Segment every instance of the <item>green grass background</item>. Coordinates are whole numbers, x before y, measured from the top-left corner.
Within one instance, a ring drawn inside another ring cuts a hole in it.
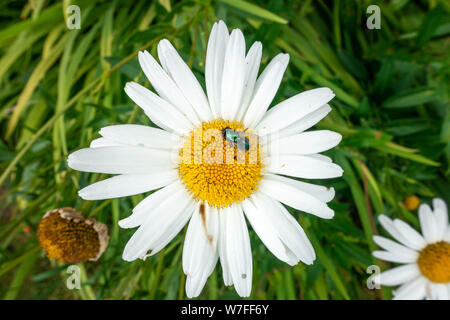
[[[273,104],[304,90],[325,86],[337,93],[331,104],[333,111],[315,127],[337,131],[343,135],[341,145],[326,153],[346,170],[342,178],[316,182],[335,187],[337,197],[329,204],[336,212],[334,220],[324,220],[293,210],[315,247],[317,259],[312,266],[298,265],[292,268],[279,261],[266,249],[252,230],[250,234],[254,262],[252,299],[391,299],[390,289],[368,290],[366,268],[373,264],[387,269],[390,264],[377,262],[370,254],[376,247],[372,239],[373,234],[384,234],[375,217],[383,213],[418,226],[417,211],[407,211],[402,202],[406,196],[415,194],[425,203],[438,196],[450,203],[449,171],[450,149],[449,79],[450,3],[443,0],[343,1],[282,1],[202,0],[114,1],[98,0],[56,1],[31,0],[27,1],[2,1],[0,7],[0,297],[6,299],[185,299],[185,277],[180,266],[184,230],[161,253],[144,261],[126,262],[121,259],[123,249],[134,230],[119,229],[116,221],[129,215],[132,209],[145,195],[102,201],[84,201],[77,196],[77,190],[107,176],[77,172],[68,168],[66,160],[70,152],[88,146],[103,126],[125,123],[152,124],[143,113],[124,93],[125,82],[134,80],[149,86],[137,63],[137,51],[146,49],[155,54],[158,41],[166,37],[175,45],[203,85],[206,44],[212,23],[222,18],[230,29],[239,28],[244,32],[248,48],[256,40],[263,42],[262,68],[279,52],[290,53],[290,63],[278,93]],[[109,247],[99,261],[80,264],[82,275],[82,290],[67,290],[67,265],[48,260],[38,244],[35,233],[38,222],[47,210],[69,205],[108,225],[111,238]],[[239,299],[232,287],[224,287],[219,264],[199,297],[205,299]],[[81,7],[81,30],[68,30],[63,18],[70,3]],[[375,3],[381,8],[381,30],[369,30],[366,26],[366,7]]]

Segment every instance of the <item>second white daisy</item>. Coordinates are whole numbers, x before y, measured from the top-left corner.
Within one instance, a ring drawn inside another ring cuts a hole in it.
[[[420,300],[424,298],[446,300],[450,299],[450,229],[446,204],[443,200],[436,198],[433,202],[434,211],[426,204],[422,204],[419,208],[419,218],[422,231],[422,235],[402,220],[397,219],[393,221],[383,214],[379,218],[379,222],[399,243],[380,236],[374,236],[374,241],[386,251],[374,251],[373,255],[382,260],[404,264],[403,265],[381,273],[379,279],[381,285],[392,286],[401,285],[394,292],[394,299],[401,300]]]

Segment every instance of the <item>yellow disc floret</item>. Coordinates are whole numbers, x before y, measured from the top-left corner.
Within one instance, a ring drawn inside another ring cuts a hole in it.
[[[204,122],[186,137],[180,155],[180,163],[178,170],[181,180],[189,191],[197,200],[217,208],[227,207],[233,203],[239,203],[248,197],[257,190],[258,184],[262,176],[262,170],[263,166],[260,155],[260,149],[257,136],[245,128],[241,122],[218,119],[210,122]]]
[[[93,219],[85,219],[80,212],[76,211],[71,208],[66,207],[47,212],[41,220],[37,229],[37,235],[40,245],[47,253],[48,257],[66,263],[77,263],[89,260],[97,260],[106,249],[109,239],[106,225]]]
[[[418,262],[419,267],[423,275],[427,277],[430,280],[437,283],[450,283],[450,243],[443,241],[434,243],[430,244],[420,251]]]

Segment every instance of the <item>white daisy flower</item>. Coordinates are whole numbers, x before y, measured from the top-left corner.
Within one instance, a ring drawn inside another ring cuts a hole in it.
[[[233,285],[241,297],[250,296],[252,281],[252,255],[245,216],[268,249],[279,259],[291,265],[301,262],[312,264],[315,259],[315,252],[303,229],[282,204],[327,219],[333,218],[334,212],[326,205],[335,195],[334,189],[299,181],[281,175],[312,179],[334,178],[342,175],[343,170],[328,157],[318,154],[335,146],[341,141],[341,135],[327,130],[303,132],[317,123],[332,110],[327,103],[335,96],[329,88],[320,88],[298,94],[282,102],[268,110],[282,80],[289,58],[288,54],[280,54],[273,58],[258,78],[262,49],[261,42],[255,42],[246,54],[245,40],[241,31],[236,29],[229,33],[225,23],[221,21],[213,25],[207,48],[205,71],[206,95],[193,73],[168,40],[162,40],[157,47],[160,64],[146,51],[138,53],[139,63],[157,94],[134,82],[126,83],[125,90],[128,95],[160,129],[139,125],[116,125],[100,129],[101,138],[94,140],[89,148],[76,151],[69,156],[69,166],[76,170],[118,175],[91,185],[79,191],[79,195],[86,200],[106,199],[132,195],[158,189],[137,205],[130,216],[118,222],[122,228],[139,227],[125,247],[123,258],[130,261],[156,254],[170,242],[189,221],[183,248],[183,271],[187,275],[186,293],[189,298],[198,296],[220,257],[225,285]]]
[[[386,251],[374,251],[373,255],[379,259],[396,263],[405,264],[380,273],[378,278],[381,285],[392,286],[401,285],[398,289],[394,290],[394,300],[411,300],[434,299],[450,300],[450,228],[448,217],[447,206],[443,200],[436,198],[433,202],[434,211],[426,204],[422,204],[419,208],[419,218],[422,231],[422,235],[405,222],[398,219],[392,220],[384,215],[379,215],[379,222],[399,243],[380,236],[374,236],[374,241]]]

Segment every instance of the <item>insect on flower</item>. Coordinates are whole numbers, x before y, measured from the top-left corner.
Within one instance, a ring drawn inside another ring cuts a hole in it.
[[[228,127],[225,127],[222,131],[222,133],[225,139],[238,147],[238,149],[245,151],[248,151],[250,148],[250,143],[248,138],[243,135],[243,134]]]

